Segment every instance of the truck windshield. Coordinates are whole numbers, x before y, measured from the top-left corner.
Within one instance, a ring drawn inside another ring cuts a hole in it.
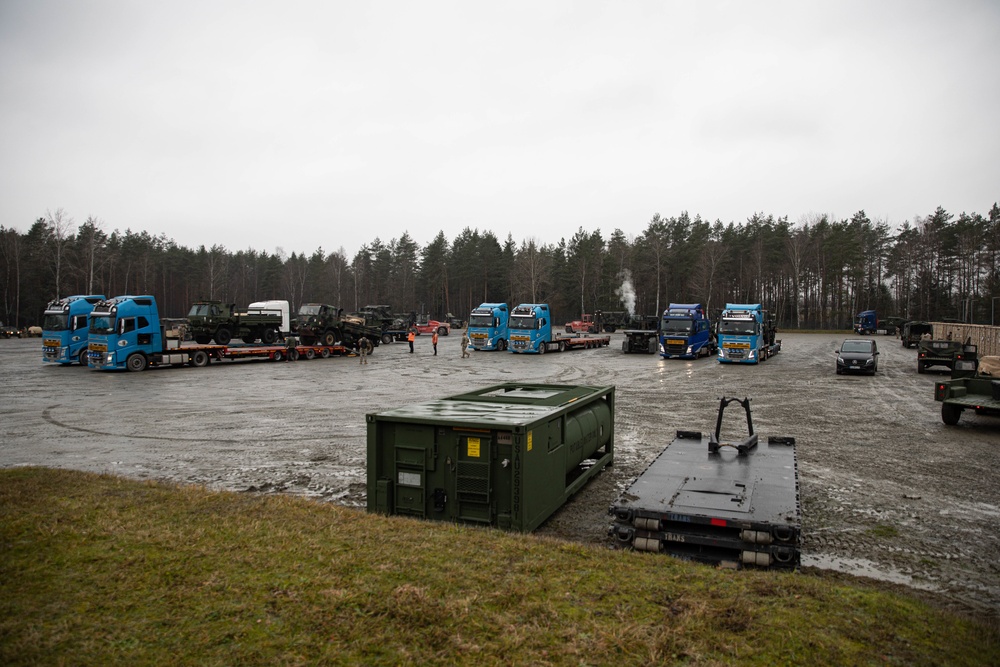
[[[537,319],[533,316],[528,316],[526,317],[523,316],[519,317],[510,317],[509,324],[510,329],[523,329],[532,330],[537,328]]]
[[[47,331],[63,331],[68,330],[68,317],[64,312],[59,314],[46,314],[43,323],[43,329]]]
[[[725,334],[746,335],[756,335],[756,323],[751,320],[731,320],[723,319],[720,325],[720,332]]]
[[[210,312],[211,304],[194,304],[188,313],[188,317],[206,317],[210,316]]]
[[[494,323],[494,318],[490,315],[470,315],[469,326],[480,327],[492,327]]]
[[[101,316],[97,316],[91,315],[89,332],[99,334],[110,334],[115,332],[115,318],[107,315]]]
[[[665,317],[662,324],[662,333],[669,335],[680,335],[687,336],[693,334],[693,323],[691,319],[680,319]]]
[[[322,306],[317,305],[304,305],[299,308],[298,315],[302,316],[306,316],[319,315]]]

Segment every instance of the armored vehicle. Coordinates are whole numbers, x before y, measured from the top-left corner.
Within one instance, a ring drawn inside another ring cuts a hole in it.
[[[293,330],[304,344],[311,345],[318,344],[327,345],[341,344],[349,348],[356,348],[359,338],[368,338],[373,347],[377,347],[382,340],[383,333],[380,327],[367,325],[365,316],[345,316],[343,310],[331,305],[319,303],[308,303],[302,305],[299,309]]]

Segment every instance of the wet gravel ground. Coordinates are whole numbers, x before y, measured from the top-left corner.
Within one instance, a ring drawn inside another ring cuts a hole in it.
[[[42,364],[39,339],[0,340],[0,467],[35,465],[114,473],[137,479],[160,479],[237,491],[291,493],[363,508],[365,501],[366,414],[502,382],[523,381],[616,386],[615,464],[594,479],[535,533],[588,543],[607,544],[608,506],[681,429],[712,431],[720,396],[752,397],[754,426],[759,434],[796,436],[801,485],[804,569],[864,576],[909,588],[940,606],[973,615],[995,625],[1000,617],[1000,419],[964,413],[957,427],[944,426],[932,384],[947,374],[917,374],[915,354],[890,337],[876,337],[882,352],[876,377],[835,375],[835,349],[845,335],[785,333],[782,352],[760,366],[720,365],[713,358],[687,362],[621,353],[621,335],[612,335],[611,347],[535,357],[483,351],[462,360],[458,335],[441,338],[438,357],[432,356],[429,337],[418,336],[415,355],[400,343],[378,347],[365,367],[355,357],[281,363],[255,361],[214,363],[208,368],[164,368],[141,373],[107,372]],[[728,409],[723,437],[739,437],[736,407]]]

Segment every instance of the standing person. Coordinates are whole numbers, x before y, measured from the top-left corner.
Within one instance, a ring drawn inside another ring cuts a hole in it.
[[[408,333],[407,338],[409,345],[409,352],[412,353],[414,352],[414,343],[416,334],[414,329],[411,327]]]
[[[437,356],[437,347],[439,335],[437,330],[435,330],[432,336],[433,356]]]
[[[471,342],[467,334],[468,333],[463,332],[461,344],[462,348],[462,359],[470,356],[468,349]]]
[[[371,342],[365,337],[363,337],[359,340],[358,347],[360,359],[360,364],[367,365],[367,356],[371,348]]]

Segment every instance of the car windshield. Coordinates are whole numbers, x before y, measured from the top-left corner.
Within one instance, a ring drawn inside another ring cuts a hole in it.
[[[525,329],[532,330],[536,328],[536,318],[532,316],[526,317],[511,317],[509,321],[510,329]]]
[[[68,316],[63,313],[58,314],[48,314],[44,316],[43,329],[47,331],[63,331],[68,330]]]
[[[872,345],[870,341],[845,341],[842,346],[841,351],[847,353],[869,353],[872,349]]]

